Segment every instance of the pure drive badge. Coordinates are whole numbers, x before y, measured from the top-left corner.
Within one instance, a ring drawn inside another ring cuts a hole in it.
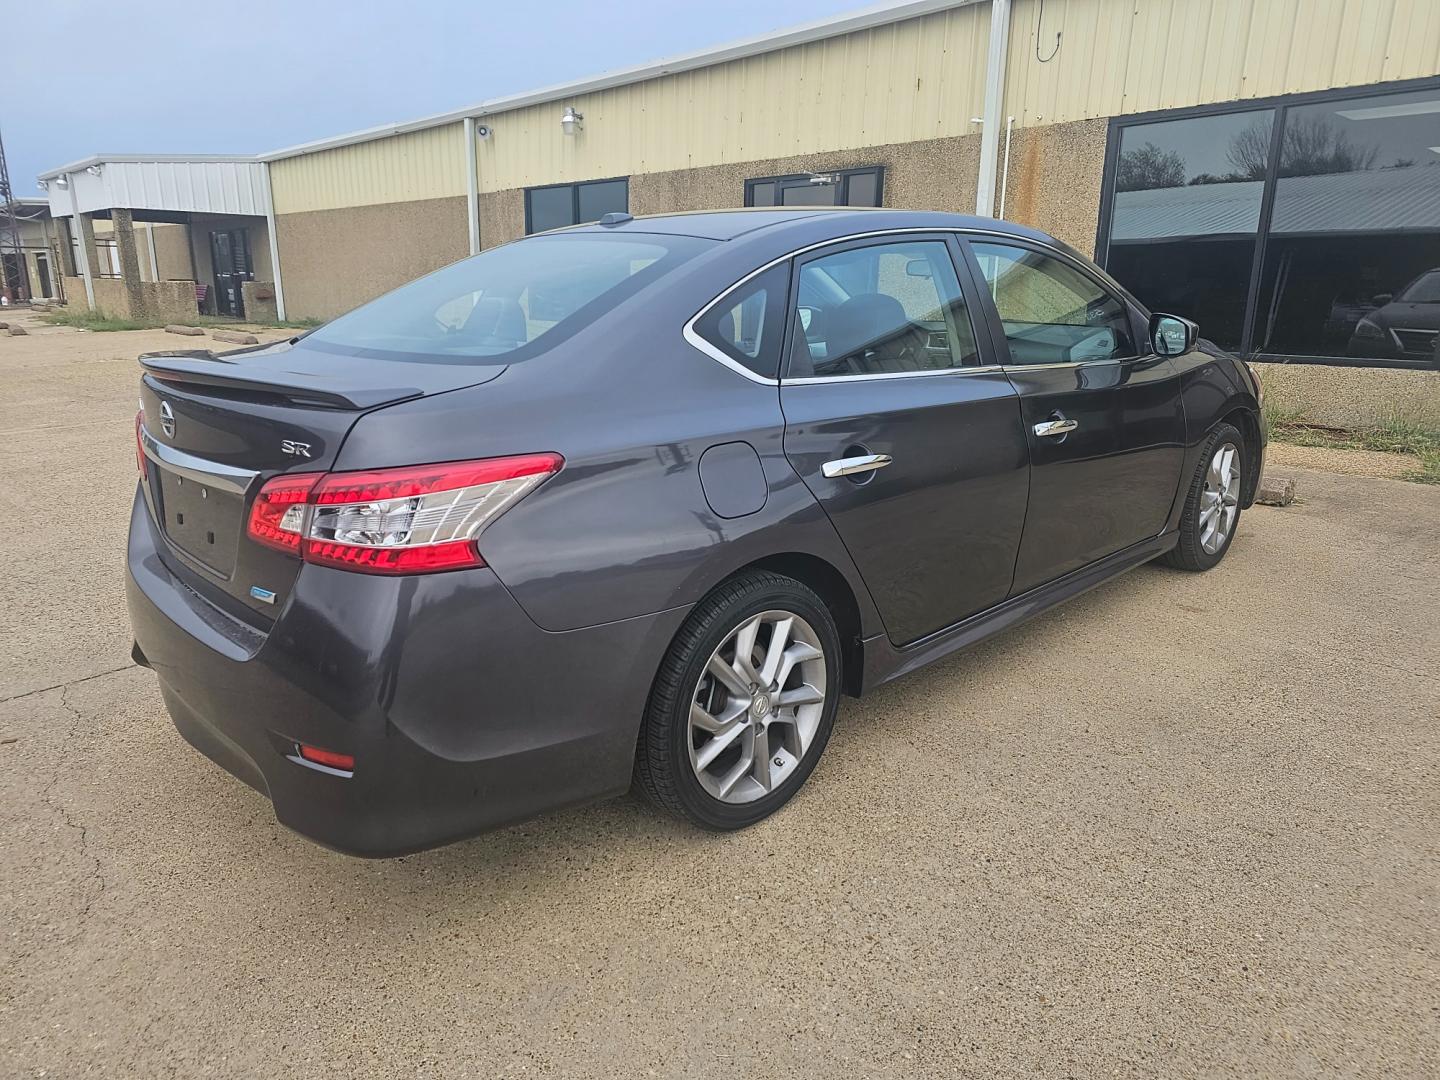
[[[257,586],[251,586],[249,591],[252,598],[270,604],[274,604],[276,599],[276,592]]]

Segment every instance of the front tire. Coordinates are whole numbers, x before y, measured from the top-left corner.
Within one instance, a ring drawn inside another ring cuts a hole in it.
[[[640,791],[655,805],[710,830],[734,830],[757,823],[788,802],[808,778],[827,744],[838,705],[842,674],[839,636],[832,614],[812,589],[793,579],[766,571],[747,571],[722,584],[697,605],[671,644],[655,681],[637,748],[636,779]]]
[[[1230,424],[1221,424],[1208,438],[1188,490],[1181,518],[1178,543],[1164,558],[1166,564],[1189,571],[1205,571],[1218,564],[1226,554],[1238,527],[1241,512],[1240,503],[1245,468],[1244,441],[1240,432]]]

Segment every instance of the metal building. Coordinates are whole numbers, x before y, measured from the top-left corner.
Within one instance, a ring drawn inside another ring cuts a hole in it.
[[[254,208],[245,273],[276,284],[281,311],[291,317],[330,317],[428,270],[518,236],[623,209],[635,214],[744,205],[850,203],[998,214],[1045,229],[1096,257],[1148,303],[1195,317],[1220,344],[1261,356],[1335,364],[1433,366],[1438,325],[1391,309],[1440,286],[1440,8],[1436,0],[908,0],[691,55],[257,156],[270,202]],[[58,169],[47,176],[55,216],[71,214]],[[123,165],[94,159],[77,164],[105,172]],[[252,257],[272,231],[276,243],[263,260]],[[147,208],[152,218],[183,207]]]

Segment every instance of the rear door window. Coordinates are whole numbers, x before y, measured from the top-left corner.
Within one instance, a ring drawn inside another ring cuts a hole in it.
[[[939,240],[922,240],[862,245],[815,257],[800,265],[788,379],[913,374],[973,366],[979,362],[971,320],[946,242]]]

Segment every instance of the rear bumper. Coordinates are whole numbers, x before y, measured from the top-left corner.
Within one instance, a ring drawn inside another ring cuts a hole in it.
[[[658,661],[686,613],[680,609],[559,634],[538,629],[489,568],[402,578],[375,577],[306,565],[274,627],[263,636],[228,617],[172,575],[144,501],[136,499],[129,538],[127,598],[137,648],[157,674],[171,718],[187,742],[268,797],[280,822],[327,847],[364,856],[396,855],[438,845],[552,809],[620,793],[628,787],[640,717]],[[353,776],[335,775],[293,760],[297,741],[355,756]]]

